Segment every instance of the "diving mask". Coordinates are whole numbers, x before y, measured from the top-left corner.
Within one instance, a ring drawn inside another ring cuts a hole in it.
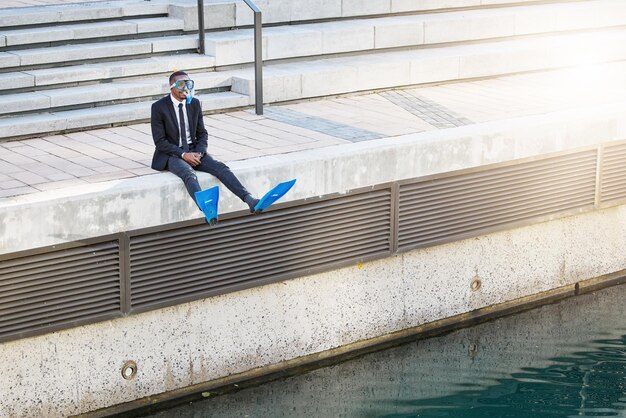
[[[189,90],[189,91],[193,90],[194,86],[194,81],[190,79],[180,79],[173,83],[170,87],[170,89],[173,88],[180,91]]]
[[[189,104],[191,103],[193,96],[194,81],[190,79],[180,79],[173,83],[170,87],[180,91],[184,91],[186,95],[186,103]]]

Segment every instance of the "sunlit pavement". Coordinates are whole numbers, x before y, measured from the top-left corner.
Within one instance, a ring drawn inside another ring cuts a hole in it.
[[[259,116],[251,109],[206,116],[205,123],[209,133],[209,153],[222,160],[230,161],[318,148],[433,130],[454,129],[460,126],[547,113],[619,101],[626,97],[626,63],[608,64],[523,74],[425,87],[400,89],[270,106],[266,105],[264,115]],[[102,129],[9,142],[0,144],[0,198],[4,198],[91,183],[154,174],[150,167],[153,145],[149,123]]]

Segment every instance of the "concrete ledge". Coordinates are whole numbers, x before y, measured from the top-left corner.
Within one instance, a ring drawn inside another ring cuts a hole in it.
[[[289,195],[287,200],[295,200],[404,179],[412,178],[582,147],[626,138],[626,106],[621,102],[595,107],[473,125],[438,131],[432,131],[313,150],[233,162],[229,164],[251,192],[261,193],[280,180],[297,177],[298,185]],[[202,215],[185,192],[180,180],[170,173],[152,175],[10,198],[0,199],[0,253],[12,252],[196,218]],[[220,203],[220,214],[246,209],[245,205],[223,188]],[[199,178],[204,187],[219,184],[213,177],[199,173]]]

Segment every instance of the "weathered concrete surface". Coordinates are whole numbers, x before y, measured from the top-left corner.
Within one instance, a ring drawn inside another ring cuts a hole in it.
[[[521,118],[498,121],[337,146],[314,150],[258,158],[230,163],[231,167],[248,189],[257,194],[264,193],[272,185],[285,179],[298,178],[297,186],[286,196],[286,200],[296,200],[354,189],[396,180],[412,178],[597,144],[626,138],[626,105],[618,103]],[[0,254],[181,221],[202,216],[186,193],[180,180],[169,172],[125,180],[120,180],[5,199],[0,203]],[[246,209],[245,205],[222,187],[223,194],[220,200],[220,214]],[[213,177],[199,173],[202,185],[206,187],[219,184]]]
[[[626,268],[626,205],[609,209],[411,252],[362,265],[274,284],[115,320],[0,345],[0,366],[4,373],[0,385],[0,415],[14,417],[46,416],[55,417],[78,413],[175,389],[353,343],[490,305]],[[138,376],[129,382],[121,378],[120,369],[126,360],[134,360],[138,366]],[[477,275],[483,282],[479,292],[471,292],[469,284]]]

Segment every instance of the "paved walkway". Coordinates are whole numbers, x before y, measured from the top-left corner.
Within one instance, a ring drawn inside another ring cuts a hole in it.
[[[465,125],[550,112],[620,100],[626,97],[626,62],[601,66],[510,76],[480,81],[447,84],[429,87],[404,89],[266,107],[264,116],[256,116],[252,110],[205,116],[205,123],[209,132],[209,152],[221,160],[229,161],[317,148],[439,129],[451,129]],[[96,182],[154,174],[149,166],[153,149],[149,123],[123,127],[103,129],[10,142],[0,143],[0,199],[9,197]]]

